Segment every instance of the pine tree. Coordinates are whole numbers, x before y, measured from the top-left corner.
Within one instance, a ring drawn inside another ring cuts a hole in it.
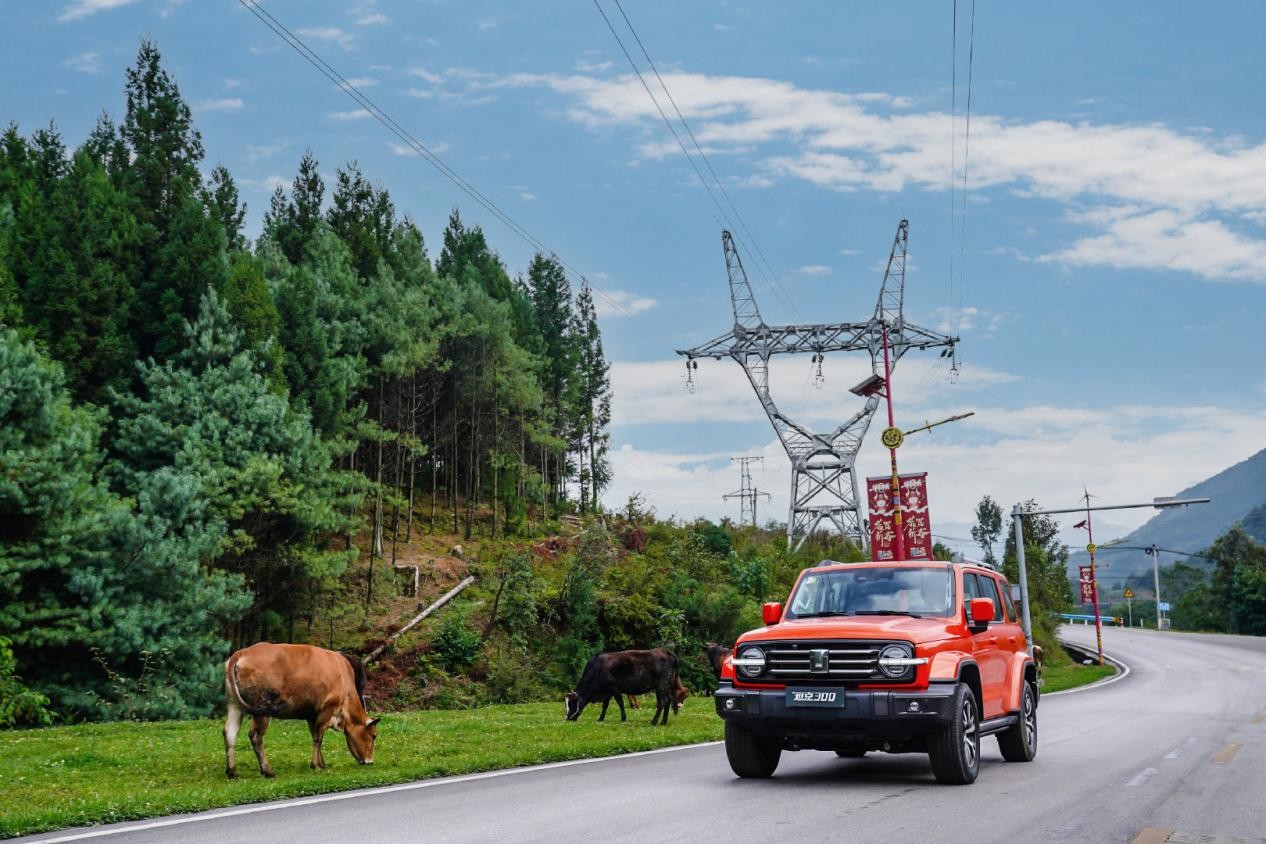
[[[201,565],[219,544],[220,535],[189,520],[197,511],[188,486],[165,473],[131,499],[115,496],[104,483],[97,416],[71,405],[59,367],[46,360],[12,331],[0,329],[0,592],[0,636],[11,638],[19,675],[69,718],[119,716],[106,668],[124,685],[134,684],[143,670],[148,672],[151,699],[141,717],[184,717],[209,713],[215,694],[215,673],[228,648],[216,635],[217,627],[246,606],[235,578],[208,573]]]
[[[585,465],[581,473],[582,505],[596,513],[601,492],[609,483],[612,476],[607,455],[610,436],[607,432],[611,417],[611,394],[608,363],[605,357],[592,292],[588,285],[583,285],[577,300],[574,332],[578,350],[578,397],[573,414],[578,429],[581,458]]]
[[[246,244],[245,238],[242,232],[246,211],[246,204],[241,202],[236,185],[228,169],[222,165],[217,165],[212,171],[209,183],[205,190],[203,200],[212,219],[219,223],[224,232],[227,247],[231,252],[244,249]]]

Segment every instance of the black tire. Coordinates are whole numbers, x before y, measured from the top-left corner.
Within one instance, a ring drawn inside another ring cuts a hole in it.
[[[1019,722],[1013,727],[997,736],[999,748],[1004,759],[1009,762],[1030,762],[1037,754],[1037,696],[1032,684],[1025,682],[1023,690]]]
[[[727,759],[733,772],[738,776],[744,778],[768,778],[773,774],[779,762],[781,754],[781,747],[774,741],[757,736],[750,731],[730,721],[725,722],[725,743]]]
[[[969,686],[959,682],[952,698],[953,721],[948,727],[929,737],[929,756],[936,779],[944,784],[970,784],[976,780],[979,770],[980,748],[980,726],[979,709],[975,694]]]
[[[866,755],[867,751],[859,749],[850,749],[848,750],[835,750],[834,752],[838,757],[851,759],[862,758]]]

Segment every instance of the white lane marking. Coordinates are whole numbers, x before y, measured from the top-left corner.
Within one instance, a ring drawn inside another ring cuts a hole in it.
[[[1173,750],[1164,756],[1165,759],[1177,759],[1182,755],[1183,749],[1182,747],[1178,747]]]
[[[1071,694],[1104,687],[1123,679],[1131,673],[1131,669],[1129,665],[1119,658],[1105,654],[1105,660],[1113,663],[1121,669],[1117,674],[1087,685],[1055,692],[1043,693],[1042,698]]]
[[[1154,767],[1148,767],[1135,777],[1126,783],[1126,787],[1137,787],[1142,785],[1149,779],[1158,772]]]
[[[613,756],[579,759],[441,778],[436,778],[392,785],[244,806],[172,818],[134,823],[60,836],[33,839],[31,844],[54,844],[169,827],[336,801],[372,796],[560,768],[613,761],[698,748],[722,745],[724,741],[713,741],[629,753]]]

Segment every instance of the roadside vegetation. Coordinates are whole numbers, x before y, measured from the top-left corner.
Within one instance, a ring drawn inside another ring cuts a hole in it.
[[[691,699],[666,728],[650,726],[651,711],[630,712],[629,722],[621,723],[613,705],[606,722],[598,724],[596,710],[588,709],[578,723],[564,722],[562,702],[492,707],[463,711],[429,711],[392,715],[382,721],[373,767],[358,766],[347,752],[340,735],[332,732],[324,743],[328,769],[314,772],[308,768],[311,744],[305,722],[275,720],[268,732],[269,760],[278,775],[272,780],[261,778],[247,739],[238,741],[239,780],[225,779],[221,720],[96,724],[0,732],[0,836],[7,837],[78,825],[104,823],[466,773],[563,760],[597,757],[719,739],[723,728],[707,699]]]

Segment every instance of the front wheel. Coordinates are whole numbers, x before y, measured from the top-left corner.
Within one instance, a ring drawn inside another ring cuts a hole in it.
[[[781,749],[775,741],[757,736],[749,730],[730,721],[725,722],[725,746],[728,761],[733,772],[738,776],[744,778],[768,778],[773,774],[780,760]]]
[[[1004,759],[1009,762],[1029,762],[1035,757],[1037,749],[1037,734],[1036,695],[1032,685],[1025,681],[1023,692],[1019,722],[1013,727],[998,735],[998,745]]]
[[[929,738],[929,754],[934,774],[939,782],[950,784],[970,784],[976,780],[979,768],[980,746],[979,711],[975,695],[969,686],[959,682],[952,699],[953,721],[944,729]]]

